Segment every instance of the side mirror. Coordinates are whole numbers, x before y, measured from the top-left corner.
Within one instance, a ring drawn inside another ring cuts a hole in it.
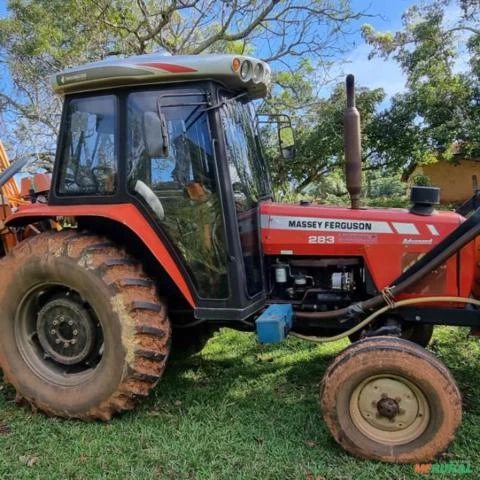
[[[263,124],[271,125],[272,124],[276,124],[278,138],[278,142],[281,157],[285,159],[292,159],[295,155],[295,146],[294,133],[289,116],[285,114],[277,114],[264,113],[256,115],[257,123],[258,125]],[[274,139],[274,129],[268,129],[268,140]]]
[[[168,143],[168,133],[164,116],[155,112],[144,112],[144,126],[145,140],[147,152],[150,158],[167,157],[169,152]]]
[[[284,159],[290,159],[294,158],[295,154],[295,149],[294,134],[293,129],[291,125],[279,124],[278,127],[278,135],[281,154]]]

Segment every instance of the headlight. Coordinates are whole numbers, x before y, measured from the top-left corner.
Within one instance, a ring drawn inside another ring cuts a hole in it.
[[[240,71],[240,77],[245,81],[249,79],[251,75],[252,65],[250,61],[249,60],[245,60],[242,64]]]
[[[263,77],[264,71],[263,65],[261,63],[257,63],[254,68],[253,78],[255,82],[259,82]]]

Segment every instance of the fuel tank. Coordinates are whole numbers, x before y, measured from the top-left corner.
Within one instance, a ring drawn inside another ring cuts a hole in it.
[[[464,217],[452,212],[435,212],[427,216],[412,214],[406,209],[388,209],[374,208],[353,210],[348,207],[265,203],[261,207],[261,238],[264,255],[284,257],[296,256],[311,257],[361,257],[375,285],[379,290],[389,285],[404,271],[455,229],[464,221]],[[472,242],[451,258],[443,265],[415,286],[415,295],[471,295],[475,266],[475,246]]]

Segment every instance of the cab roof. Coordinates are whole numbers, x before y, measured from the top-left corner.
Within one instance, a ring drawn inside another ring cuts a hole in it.
[[[145,84],[173,83],[195,80],[214,80],[222,84],[230,90],[241,92],[246,91],[250,99],[265,97],[269,89],[271,81],[271,70],[267,63],[251,57],[241,55],[219,54],[168,56],[155,53],[151,54],[119,58],[111,57],[104,60],[75,67],[54,75],[51,80],[53,89],[56,93],[61,95],[99,90],[122,86],[133,86]]]

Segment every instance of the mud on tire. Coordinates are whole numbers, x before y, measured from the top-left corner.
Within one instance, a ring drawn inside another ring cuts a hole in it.
[[[348,347],[335,358],[327,369],[321,384],[320,399],[324,420],[334,438],[345,450],[358,457],[396,463],[418,463],[429,462],[447,449],[461,420],[462,410],[461,396],[455,381],[446,366],[431,353],[411,342],[401,339],[381,336],[359,341]]]
[[[115,414],[131,409],[155,387],[163,372],[170,348],[170,326],[164,302],[158,297],[154,283],[147,277],[138,263],[122,249],[103,237],[71,231],[44,233],[20,244],[0,262],[0,268],[8,280],[0,284],[0,364],[6,380],[16,388],[18,395],[34,407],[52,415],[75,418],[108,420]]]

